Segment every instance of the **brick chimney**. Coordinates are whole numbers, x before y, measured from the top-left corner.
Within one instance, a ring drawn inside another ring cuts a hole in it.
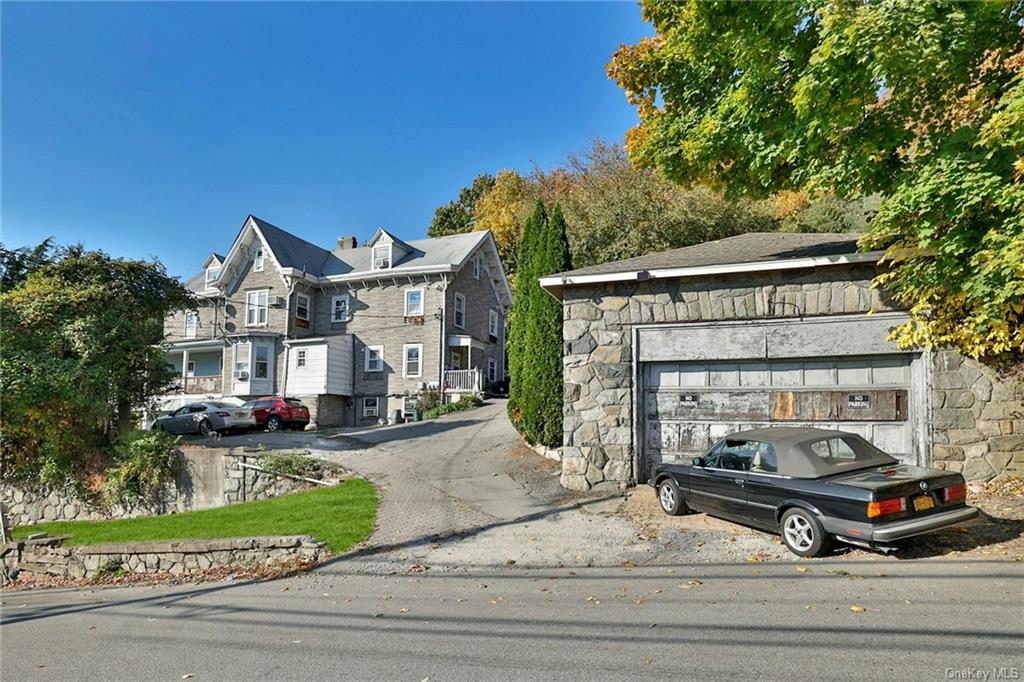
[[[353,236],[344,236],[337,239],[337,251],[345,250],[357,248],[357,239]]]

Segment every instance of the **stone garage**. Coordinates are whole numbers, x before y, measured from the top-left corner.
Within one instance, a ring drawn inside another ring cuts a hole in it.
[[[855,235],[753,233],[542,278],[541,285],[564,303],[564,425],[561,484],[580,491],[606,481],[623,486],[644,482],[653,464],[690,458],[730,432],[769,425],[804,425],[855,431],[905,462],[960,471],[971,481],[986,481],[1005,471],[1024,473],[1024,411],[1012,385],[1000,382],[995,371],[949,350],[902,350],[887,340],[890,329],[908,317],[872,284],[881,253],[858,253]]]

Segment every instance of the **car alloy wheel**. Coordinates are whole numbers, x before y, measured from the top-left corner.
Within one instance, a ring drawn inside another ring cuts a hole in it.
[[[792,515],[787,520],[784,527],[784,531],[788,544],[792,547],[801,551],[807,551],[813,545],[814,539],[814,531],[810,524],[806,519],[799,515]]]
[[[267,421],[266,425],[266,429],[271,432],[278,431],[281,427],[281,420],[276,416],[271,416]]]
[[[781,527],[783,539],[786,545],[793,553],[803,557],[813,557],[820,556],[830,549],[833,540],[827,534],[816,517],[808,511],[800,508],[791,508],[784,513],[781,520]]]
[[[199,431],[201,435],[206,436],[210,435],[213,429],[208,421],[204,420],[199,423]]]
[[[669,515],[679,515],[685,513],[687,507],[675,481],[670,478],[666,478],[658,484],[657,493],[659,503],[665,513]]]
[[[662,485],[659,493],[659,497],[662,507],[665,511],[670,511],[674,509],[677,501],[675,494],[671,487],[667,485]]]

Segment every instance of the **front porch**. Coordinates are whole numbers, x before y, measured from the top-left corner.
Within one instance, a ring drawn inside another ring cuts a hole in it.
[[[175,347],[167,352],[167,363],[173,366],[179,377],[178,382],[167,391],[167,393],[191,396],[220,397],[224,394],[223,378],[224,356],[226,348],[221,342]]]

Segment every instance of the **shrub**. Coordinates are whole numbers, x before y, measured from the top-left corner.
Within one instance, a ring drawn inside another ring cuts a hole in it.
[[[270,453],[259,456],[259,466],[268,472],[277,475],[296,476],[318,478],[322,468],[322,463],[318,460],[303,454],[287,452],[283,453]]]
[[[417,407],[421,413],[425,413],[433,409],[442,404],[443,400],[440,391],[434,390],[432,391],[424,391],[420,396],[418,400]]]
[[[480,407],[484,404],[483,400],[474,395],[464,395],[458,401],[447,404],[440,404],[433,408],[423,413],[423,419],[432,419],[447,414],[460,411],[464,411]]]
[[[107,470],[107,478],[104,490],[105,500],[111,504],[136,502],[159,495],[167,484],[172,481],[180,469],[182,460],[177,447],[178,438],[161,432],[135,430],[124,435],[115,446],[113,462]]]

